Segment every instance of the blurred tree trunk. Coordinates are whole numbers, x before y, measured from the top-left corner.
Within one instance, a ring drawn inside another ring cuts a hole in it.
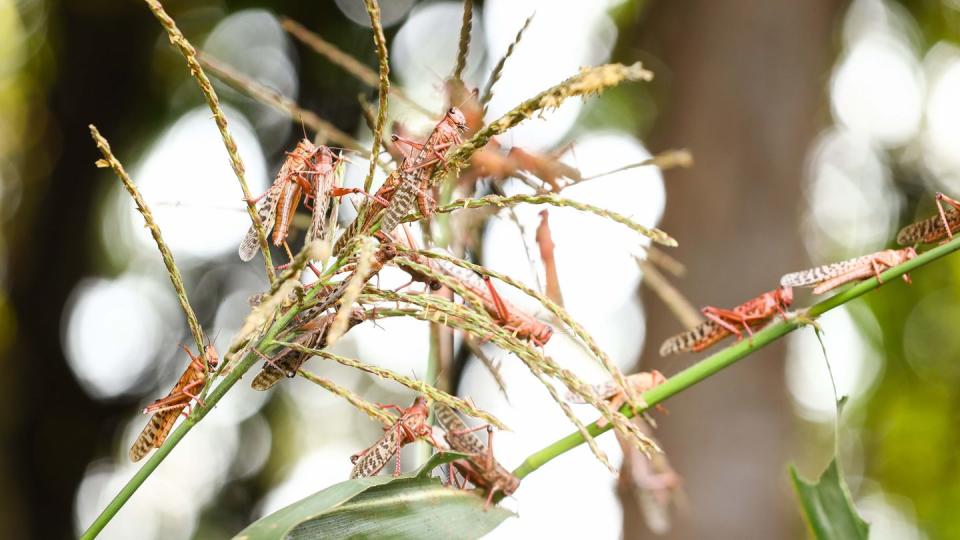
[[[74,536],[74,508],[77,486],[94,457],[112,454],[117,423],[135,406],[131,402],[96,403],[84,392],[67,365],[59,338],[62,311],[75,284],[98,267],[97,254],[91,250],[91,239],[96,233],[100,216],[92,211],[99,187],[94,161],[99,157],[86,125],[93,121],[115,144],[137,132],[123,126],[162,110],[162,104],[145,105],[150,94],[147,62],[153,46],[149,32],[157,33],[143,5],[114,6],[67,2],[50,4],[51,31],[45,38],[54,55],[40,71],[51,70],[48,100],[38,106],[35,149],[23,173],[24,193],[11,226],[8,285],[17,326],[0,389],[5,419],[0,424],[0,437],[4,442],[0,462],[0,505],[15,512],[0,512],[0,526],[5,538],[66,538]]]
[[[844,2],[829,0],[798,2],[790,0],[720,2],[699,0],[682,2],[655,1],[637,22],[622,29],[618,51],[625,61],[636,57],[636,49],[652,55],[662,65],[650,65],[656,74],[661,107],[648,145],[653,152],[672,147],[690,147],[696,160],[694,169],[667,172],[668,209],[662,225],[681,245],[674,253],[687,265],[688,275],[678,285],[694,304],[730,307],[777,286],[779,276],[802,265],[799,213],[805,154],[825,116],[824,85],[834,50],[834,31],[843,12]],[[784,468],[792,452],[787,443],[792,420],[783,372],[783,345],[777,344],[666,403],[672,414],[662,419],[658,434],[674,466],[684,476],[689,505],[688,513],[677,517],[670,538],[784,538],[803,534]],[[691,364],[692,357],[659,359],[657,351],[663,339],[683,329],[649,290],[643,292],[648,314],[647,341],[641,360],[642,369],[657,368],[670,375]],[[625,538],[649,537],[630,493],[624,495]]]

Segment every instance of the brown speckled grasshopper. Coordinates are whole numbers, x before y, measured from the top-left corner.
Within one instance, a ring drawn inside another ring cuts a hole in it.
[[[275,246],[285,246],[290,225],[302,196],[306,195],[305,204],[312,200],[313,218],[307,236],[308,240],[322,237],[324,233],[325,220],[335,173],[341,158],[325,145],[317,146],[307,139],[302,139],[287,157],[270,189],[252,202],[257,202],[257,213],[268,235],[272,230],[272,241]],[[242,261],[249,261],[256,255],[259,245],[256,229],[252,226],[240,246],[238,252]]]
[[[212,345],[207,345],[203,354],[195,356],[187,348],[183,347],[191,359],[190,364],[167,396],[157,400],[145,407],[143,412],[154,414],[129,451],[129,458],[134,462],[141,459],[154,448],[158,448],[162,445],[177,419],[182,413],[189,414],[192,400],[199,400],[198,392],[203,386],[210,370],[218,365],[219,359],[216,351]]]
[[[953,237],[953,233],[960,229],[960,202],[943,194],[938,192],[936,198],[938,213],[931,217],[904,227],[897,235],[897,241],[899,245],[904,246],[925,243],[935,243]],[[945,201],[949,206],[943,207]]]
[[[492,427],[488,425],[469,428],[454,410],[441,403],[435,403],[434,408],[437,419],[445,431],[445,438],[452,450],[470,455],[469,459],[459,459],[451,462],[451,467],[461,474],[464,480],[487,492],[487,496],[484,509],[488,509],[494,496],[498,491],[508,496],[514,493],[519,486],[520,480],[494,459],[492,445]],[[488,433],[488,445],[484,443],[474,432],[486,428]],[[451,482],[454,478],[454,474],[451,470]]]
[[[396,409],[400,414],[399,419],[391,426],[385,429],[384,435],[373,445],[351,457],[354,466],[350,474],[351,479],[373,476],[382,470],[392,457],[396,456],[396,464],[393,476],[399,476],[401,471],[400,456],[400,449],[405,445],[413,442],[419,438],[426,438],[435,446],[439,446],[432,436],[432,430],[427,421],[429,414],[429,409],[426,398],[418,396],[410,407],[403,409],[395,405],[380,405],[385,409]]]
[[[793,273],[782,276],[780,281],[782,286],[814,286],[813,293],[820,294],[852,281],[861,280],[874,276],[882,283],[880,276],[881,272],[914,258],[917,254],[913,246],[897,250],[884,250],[876,253]],[[904,281],[910,284],[910,278],[908,274],[903,274]]]

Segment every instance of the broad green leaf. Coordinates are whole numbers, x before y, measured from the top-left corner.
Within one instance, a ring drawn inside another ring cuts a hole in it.
[[[341,482],[281,509],[260,519],[252,524],[235,536],[235,540],[255,540],[273,538],[282,538],[292,526],[308,518],[345,503],[357,495],[372,487],[389,482],[393,479],[388,476],[376,476]]]
[[[867,539],[869,526],[858,514],[852,502],[849,492],[840,472],[836,459],[834,458],[815,484],[800,478],[795,466],[790,465],[790,473],[793,485],[801,504],[805,519],[813,536],[818,540],[834,540]]]
[[[465,539],[478,538],[492,530],[514,513],[496,506],[484,511],[485,499],[475,491],[466,491],[445,486],[430,474],[437,466],[466,456],[455,452],[436,453],[414,474],[397,477],[381,476],[341,482],[258,520],[236,536],[236,540],[347,538],[370,538]]]
[[[312,539],[347,538],[444,539],[474,539],[482,537],[514,513],[495,505],[484,512],[484,499],[473,492],[443,486],[437,478],[401,478],[365,491],[347,503],[301,523],[291,530],[289,538],[301,540]]]

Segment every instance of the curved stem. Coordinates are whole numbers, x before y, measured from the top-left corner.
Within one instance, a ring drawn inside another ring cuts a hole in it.
[[[193,411],[169,436],[162,446],[153,453],[144,464],[124,486],[88,528],[80,537],[81,540],[94,539],[109,522],[187,433],[201,420],[205,417],[253,364],[259,359],[259,355],[251,352],[206,396],[202,404],[197,404]],[[273,343],[274,337],[283,329],[296,314],[294,309],[278,319],[263,338],[257,348],[261,353],[269,355],[272,350],[279,347]]]
[[[881,284],[875,277],[866,280],[810,307],[785,320],[771,324],[750,339],[738,342],[671,377],[666,381],[641,395],[648,407],[652,407],[698,383],[802,326],[807,324],[825,313],[878,288]],[[584,439],[580,432],[575,432],[530,455],[513,473],[518,478],[523,478],[558,456],[584,443]],[[915,258],[882,273],[883,284],[893,282],[900,276],[960,249],[960,235],[950,242],[927,251]],[[600,428],[594,423],[587,426],[587,431],[594,437],[610,429],[610,425]],[[621,412],[629,417],[635,413],[626,406]]]

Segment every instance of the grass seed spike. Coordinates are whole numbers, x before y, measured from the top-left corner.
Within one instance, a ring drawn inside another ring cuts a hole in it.
[[[494,496],[498,491],[507,496],[512,495],[519,486],[520,480],[493,458],[492,437],[492,428],[489,424],[475,428],[468,428],[456,411],[441,403],[435,403],[434,408],[437,419],[445,431],[444,437],[452,450],[470,455],[469,459],[454,460],[451,465],[467,481],[487,492],[484,509],[488,510]],[[474,432],[485,428],[488,432],[488,444],[484,443]],[[450,478],[454,477],[453,471]]]
[[[429,414],[429,408],[426,398],[418,396],[410,407],[403,409],[395,405],[380,405],[385,409],[396,409],[400,414],[399,419],[391,426],[387,428],[383,436],[370,447],[351,457],[354,466],[350,474],[351,479],[373,476],[382,470],[392,457],[396,456],[396,463],[394,476],[399,476],[401,471],[400,456],[401,447],[420,438],[426,438],[435,446],[439,446],[432,436],[432,430],[427,421]]]
[[[626,393],[615,381],[610,380],[593,386],[594,392],[602,399],[607,400],[613,410],[618,411],[627,401]],[[653,370],[649,372],[640,372],[626,376],[626,381],[638,395],[668,380],[659,371]],[[581,396],[571,392],[566,395],[566,400],[575,403],[587,403]],[[602,417],[596,421],[598,427],[605,427],[609,422]]]
[[[882,283],[880,273],[916,257],[917,253],[912,246],[898,250],[890,249],[859,257],[806,270],[790,273],[782,276],[780,282],[782,286],[789,287],[795,286],[799,287],[812,286],[814,294],[821,294],[842,285],[853,281],[865,279],[874,276]],[[903,274],[904,282],[910,283],[909,274]]]
[[[135,462],[141,459],[154,448],[158,448],[162,445],[177,419],[186,410],[188,415],[191,401],[195,399],[199,400],[198,391],[204,386],[208,372],[220,362],[216,351],[212,345],[207,345],[203,354],[194,356],[187,347],[182,347],[190,357],[191,361],[183,374],[167,396],[157,400],[145,407],[143,413],[153,413],[152,417],[132,446],[129,452],[130,459]]]
[[[897,236],[897,243],[902,246],[906,246],[924,243],[936,243],[953,237],[953,233],[960,230],[960,202],[938,191],[935,198],[938,210],[937,214],[926,219],[907,226],[900,230]],[[945,208],[942,203],[946,202],[949,206]]]
[[[702,312],[708,320],[687,331],[665,340],[660,349],[661,356],[683,352],[699,352],[715,344],[731,334],[736,335],[738,340],[744,336],[738,327],[742,327],[752,338],[754,329],[765,324],[779,313],[786,318],[785,311],[793,303],[792,287],[781,287],[775,290],[764,293],[730,310],[721,309],[709,306],[703,308]]]

